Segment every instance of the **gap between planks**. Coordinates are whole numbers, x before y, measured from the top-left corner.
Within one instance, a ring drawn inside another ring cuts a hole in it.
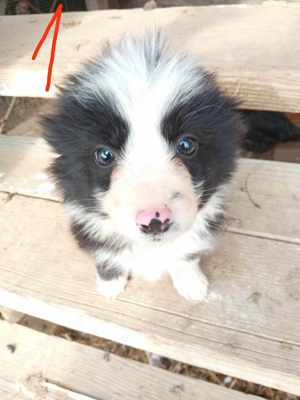
[[[108,400],[112,399],[117,400],[170,400],[179,398],[183,400],[197,400],[200,394],[207,400],[222,400],[226,398],[233,400],[258,400],[258,397],[248,395],[209,383],[169,372],[127,359],[122,358],[91,347],[40,333],[24,327],[0,322],[1,335],[0,340],[0,353],[2,362],[0,366],[0,375],[1,389],[11,393],[15,391],[27,399],[39,395],[46,400],[56,400],[66,398],[73,400]],[[11,354],[6,346],[12,343],[15,345],[15,352]],[[18,400],[24,400],[19,396]]]

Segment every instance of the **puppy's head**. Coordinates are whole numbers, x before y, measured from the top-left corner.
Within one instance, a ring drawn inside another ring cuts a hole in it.
[[[237,138],[241,129],[241,123],[233,100],[223,95],[217,87],[213,77],[198,66],[193,59],[182,55],[171,55],[161,35],[148,35],[143,40],[125,39],[115,48],[108,48],[99,59],[86,65],[81,72],[69,78],[57,102],[56,112],[44,119],[43,123],[46,130],[46,138],[59,155],[52,169],[64,194],[66,202],[75,220],[85,225],[87,233],[99,237],[115,233],[132,241],[169,240],[183,233],[191,227],[201,209],[213,194],[229,179],[234,167]]]

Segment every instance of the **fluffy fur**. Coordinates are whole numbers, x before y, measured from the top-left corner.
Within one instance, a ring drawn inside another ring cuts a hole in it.
[[[59,155],[52,167],[52,171],[64,195],[65,204],[71,218],[72,231],[80,246],[94,254],[98,275],[98,290],[107,297],[115,297],[122,291],[131,275],[139,275],[151,281],[158,279],[166,272],[170,273],[175,287],[181,295],[190,300],[202,300],[207,293],[207,281],[200,269],[199,262],[201,253],[212,247],[216,231],[222,219],[225,189],[234,169],[238,139],[243,130],[235,101],[223,94],[218,88],[212,75],[202,69],[193,58],[184,55],[172,54],[161,34],[150,34],[141,39],[125,38],[116,48],[107,47],[101,56],[86,64],[81,71],[68,79],[57,101],[55,112],[44,118],[45,137]],[[167,232],[156,235],[144,234],[136,224],[137,212],[166,204],[172,212],[172,225]],[[178,140],[183,135],[192,136],[197,143],[197,150],[190,158],[177,153]],[[94,154],[100,146],[107,146],[114,151],[115,159],[111,166],[100,166],[95,163]]]
[[[243,120],[247,127],[247,133],[245,138],[242,143],[243,150],[249,151],[260,154],[270,150],[279,143],[283,143],[291,141],[295,142],[300,141],[300,127],[289,120],[285,114],[277,112],[265,111],[248,111],[250,110],[242,112]]]

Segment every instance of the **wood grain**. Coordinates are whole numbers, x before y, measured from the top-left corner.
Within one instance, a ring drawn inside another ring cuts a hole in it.
[[[39,125],[38,121],[38,117],[34,116],[17,125],[17,126],[10,130],[5,133],[5,135],[10,136],[18,136],[22,135],[27,136],[25,135],[40,137],[41,135],[41,128]]]
[[[228,194],[227,229],[232,231],[249,235],[275,238],[279,240],[296,243],[300,243],[299,225],[295,222],[300,220],[300,166],[295,164],[242,159],[239,164],[232,186]],[[2,137],[0,143],[0,191],[15,193],[60,201],[60,197],[46,171],[46,170],[54,156],[42,139],[26,137]],[[279,216],[284,213],[284,224]]]
[[[241,159],[232,183],[232,188],[228,195],[228,211],[227,224],[229,230],[243,234],[247,234],[260,237],[267,237],[283,241],[287,241],[300,244],[300,231],[298,223],[295,221],[300,221],[300,210],[299,206],[300,198],[300,165],[291,163],[286,163],[271,161]]]
[[[2,202],[0,209],[1,239],[0,254],[0,304],[7,307],[75,329],[106,338],[198,366],[203,367],[300,395],[300,322],[299,318],[300,284],[300,246],[296,244],[226,232],[221,238],[219,248],[214,255],[204,261],[203,268],[210,281],[210,294],[206,302],[199,304],[190,303],[179,297],[167,278],[154,285],[133,279],[125,293],[116,301],[106,301],[96,293],[94,261],[78,249],[70,236],[62,205],[56,202],[18,196],[14,196],[10,201]]]
[[[25,137],[3,136],[0,141],[0,191],[11,193],[19,193],[24,195],[35,196],[59,201],[60,197],[55,188],[54,182],[49,177],[47,170],[52,160],[55,156],[51,151],[42,138]]]
[[[232,400],[258,400],[258,397],[244,394],[222,387],[168,372],[126,359],[83,345],[40,333],[24,327],[0,322],[0,356],[1,360],[0,371],[0,392],[6,388],[11,394],[18,392],[18,400],[29,400],[25,393],[35,394],[40,394],[42,400],[112,400],[173,400],[177,399],[188,400],[198,400],[200,395],[207,400],[223,400],[224,398]],[[13,354],[8,352],[7,344],[15,343],[16,350]]]
[[[114,42],[127,31],[137,35],[153,26],[159,27],[166,32],[174,48],[194,54],[206,68],[217,73],[220,84],[229,94],[234,94],[241,99],[244,108],[292,112],[300,112],[300,46],[298,38],[300,37],[300,5],[282,2],[273,4],[196,7],[186,7],[145,11],[141,9],[68,13],[64,14],[58,42],[53,78],[52,90],[47,94],[44,89],[50,52],[51,40],[44,44],[43,50],[36,61],[31,60],[32,52],[49,19],[49,15],[8,16],[0,17],[0,37],[4,39],[0,43],[0,94],[8,96],[51,96],[55,95],[54,84],[59,84],[66,74],[78,69],[82,61],[94,56],[103,43],[107,40]],[[12,37],[11,31],[15,25],[16,28]]]

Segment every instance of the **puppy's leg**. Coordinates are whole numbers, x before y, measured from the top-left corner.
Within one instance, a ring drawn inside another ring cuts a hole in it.
[[[179,294],[188,300],[193,301],[199,301],[203,300],[206,296],[208,291],[208,281],[205,275],[201,271],[199,263],[199,259],[194,259],[190,260],[181,260],[176,262],[169,270],[174,286],[177,290]]]
[[[109,256],[100,250],[96,251],[96,266],[97,276],[96,283],[97,291],[103,296],[110,299],[116,298],[125,288],[128,282],[129,274],[128,270],[122,266],[117,257]]]
[[[128,280],[128,271],[123,266],[121,261],[126,251],[126,246],[116,240],[109,237],[102,240],[95,238],[87,233],[89,232],[89,227],[80,222],[73,220],[71,226],[71,230],[80,247],[89,253],[94,255],[96,259],[97,281],[97,289],[100,294],[108,298],[115,298],[122,292],[126,285]]]
[[[123,268],[112,261],[106,260],[102,261],[97,261],[96,265],[97,273],[97,289],[100,294],[107,298],[116,298],[125,288],[127,284],[128,280],[128,272]]]

